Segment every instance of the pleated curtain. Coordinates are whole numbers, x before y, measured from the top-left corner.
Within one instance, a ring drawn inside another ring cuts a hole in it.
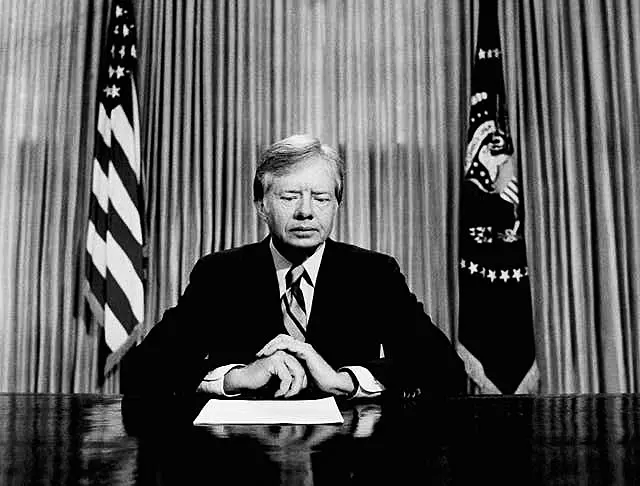
[[[395,255],[411,287],[439,327],[455,340],[457,323],[457,262],[458,201],[468,118],[471,61],[479,5],[473,0],[273,0],[197,1],[141,0],[137,5],[140,72],[138,81],[147,213],[148,271],[145,327],[149,330],[185,288],[191,267],[202,254],[258,240],[267,233],[256,217],[251,198],[251,185],[258,155],[271,142],[294,133],[309,132],[339,149],[347,165],[345,197],[333,238]],[[635,0],[571,1],[516,0],[499,2],[506,85],[516,159],[522,168],[526,234],[538,356],[544,393],[637,391],[640,384],[638,349],[639,262],[640,44],[640,8]],[[0,391],[119,391],[118,371],[102,384],[97,379],[99,328],[86,318],[81,289],[95,112],[95,89],[108,1],[5,0],[0,7],[0,172]]]

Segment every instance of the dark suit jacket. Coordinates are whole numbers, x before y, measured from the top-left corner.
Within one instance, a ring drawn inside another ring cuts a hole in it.
[[[425,393],[462,393],[467,385],[464,367],[447,338],[432,322],[408,287],[394,258],[350,245],[327,240],[315,288],[313,305],[307,328],[307,341],[334,368],[351,365],[364,366],[389,389],[421,388]],[[192,393],[208,371],[220,365],[252,362],[258,350],[279,333],[286,333],[282,319],[277,278],[267,238],[261,242],[205,256],[197,262],[190,277],[190,283],[175,308],[169,309],[140,345],[132,352],[125,382],[125,393],[155,392],[164,391],[173,394]],[[384,345],[385,359],[379,359],[380,343]]]

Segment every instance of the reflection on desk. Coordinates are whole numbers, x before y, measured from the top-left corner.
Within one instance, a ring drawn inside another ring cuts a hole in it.
[[[158,400],[153,408],[136,400],[87,395],[0,395],[0,484],[261,484],[305,484],[309,485],[380,484],[632,484],[640,480],[639,446],[640,398],[636,395],[541,397],[474,397],[410,403],[390,400],[375,403],[341,402],[345,423],[337,425],[218,425],[194,427],[190,424],[204,401]]]

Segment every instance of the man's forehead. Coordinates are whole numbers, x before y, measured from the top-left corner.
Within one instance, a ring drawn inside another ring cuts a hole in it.
[[[280,171],[269,174],[273,182],[300,179],[306,179],[310,181],[317,180],[319,183],[325,174],[334,184],[337,178],[337,170],[332,162],[321,158],[315,158],[299,161],[289,166]]]

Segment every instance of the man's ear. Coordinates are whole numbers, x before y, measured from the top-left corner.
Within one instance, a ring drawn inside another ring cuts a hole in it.
[[[266,225],[267,221],[267,217],[264,206],[264,199],[260,199],[262,200],[258,200],[254,201],[254,205],[258,214],[259,217]]]

